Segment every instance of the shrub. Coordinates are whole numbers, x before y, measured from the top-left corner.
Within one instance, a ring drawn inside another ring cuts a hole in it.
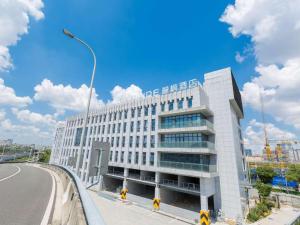
[[[268,184],[266,183],[271,183],[271,182],[273,178],[276,174],[273,169],[274,168],[272,168],[268,166],[261,166],[263,167],[258,167],[256,170],[256,172],[259,178],[263,183]]]
[[[261,215],[257,208],[251,208],[247,216],[247,220],[251,222],[254,222],[260,219]]]

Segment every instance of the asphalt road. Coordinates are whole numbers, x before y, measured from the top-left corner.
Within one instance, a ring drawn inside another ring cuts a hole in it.
[[[51,176],[47,171],[34,167],[23,164],[0,164],[0,225],[40,225],[49,201],[52,188],[52,180]]]

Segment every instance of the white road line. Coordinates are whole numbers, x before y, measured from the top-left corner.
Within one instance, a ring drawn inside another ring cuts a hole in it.
[[[17,168],[18,170],[18,171],[11,175],[7,177],[0,179],[0,183],[1,182],[5,180],[9,179],[13,177],[19,173],[20,173],[21,169],[20,167],[13,165],[11,165]]]
[[[48,223],[51,212],[54,202],[55,191],[56,187],[56,183],[54,177],[51,173],[47,172],[51,175],[52,181],[52,189],[48,204],[43,217],[42,221],[40,225],[48,225]]]

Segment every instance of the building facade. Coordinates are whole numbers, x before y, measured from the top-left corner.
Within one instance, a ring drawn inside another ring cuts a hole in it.
[[[89,172],[92,142],[95,141],[110,142],[109,170],[103,180],[105,189],[115,191],[121,187],[126,187],[130,193],[152,199],[157,196],[164,203],[199,212],[200,209],[221,210],[225,217],[234,218],[243,217],[246,202],[244,185],[247,179],[243,144],[240,125],[240,121],[243,117],[243,108],[240,94],[230,67],[205,74],[203,87],[199,82],[188,82],[165,89],[163,94],[148,96],[144,98],[117,105],[108,105],[96,112],[90,113],[85,137],[83,157],[80,170],[81,179],[87,183],[90,179]],[[68,160],[76,158],[79,149],[83,123],[83,114],[68,119],[65,124],[57,129],[51,159],[51,163],[74,167]]]

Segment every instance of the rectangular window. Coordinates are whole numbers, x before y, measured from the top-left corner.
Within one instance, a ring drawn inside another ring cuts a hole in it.
[[[137,127],[136,128],[137,132],[140,132],[140,121],[137,121]]]
[[[187,99],[188,101],[188,108],[191,108],[193,104],[193,97],[191,97]]]
[[[133,109],[135,108],[131,109],[131,118],[134,118],[135,116],[135,109]]]
[[[118,133],[120,133],[121,127],[121,123],[118,123],[117,132]]]
[[[154,154],[152,151],[150,154],[150,166],[153,166],[154,164]]]
[[[131,163],[132,157],[132,152],[128,152],[128,163]]]
[[[116,151],[115,154],[115,160],[113,161],[117,162],[118,160],[118,151]]]
[[[109,121],[111,121],[112,117],[112,113],[109,113]]]
[[[138,110],[138,117],[142,116],[141,115],[142,108],[140,107],[136,110]]]
[[[126,128],[127,124],[125,121],[123,124],[123,133],[127,132],[126,131]]]
[[[114,117],[114,121],[116,121],[117,117],[117,112],[115,112],[114,115],[113,119]]]
[[[135,122],[131,121],[130,126],[130,132],[133,132],[134,128],[134,123]]]
[[[155,126],[156,124],[155,119],[151,119],[151,131],[155,131]]]
[[[148,110],[149,112],[148,108],[150,108],[148,106],[144,106],[144,116],[148,116]]]
[[[146,132],[148,129],[148,121],[146,120],[144,120],[144,124],[143,128],[145,129],[142,129]]]
[[[125,162],[124,161],[124,151],[122,151],[121,154],[121,163]]]
[[[130,136],[129,143],[129,147],[132,148],[133,144],[133,136]]]
[[[183,99],[179,99],[177,100],[178,104],[178,109],[183,109]]]
[[[108,129],[107,133],[110,134],[110,132],[111,124],[108,125]]]
[[[112,161],[113,152],[111,151],[110,150],[109,160]]]
[[[156,105],[152,105],[151,112],[152,115],[156,115]]]
[[[122,111],[120,111],[119,114],[119,120],[123,119],[122,118]]]
[[[125,136],[123,136],[122,139],[122,147],[125,147]]]
[[[153,135],[151,135],[150,144],[151,144],[151,148],[154,148],[155,146],[155,136]]]
[[[140,137],[141,136],[136,136],[136,147],[139,147]]]
[[[112,137],[111,140],[111,147],[115,146],[114,145],[114,137]]]
[[[128,110],[125,110],[124,113],[124,119],[127,119],[128,115]]]
[[[103,117],[103,122],[107,121],[106,120],[106,113]]]
[[[116,142],[116,146],[119,147],[119,139],[121,138],[117,137]]]
[[[99,124],[98,129],[98,134],[100,134],[101,126]]]
[[[147,136],[145,134],[143,137],[143,148],[146,148],[147,146]]]
[[[103,125],[102,130],[102,134],[104,134],[105,130],[105,125]]]
[[[112,133],[115,134],[115,132],[116,124],[113,124],[112,129]]]
[[[138,164],[139,158],[139,153],[137,152],[135,152],[135,164]]]
[[[145,165],[146,165],[146,152],[143,152],[142,157],[142,164]]]
[[[169,109],[167,110],[172,111],[174,108],[174,101],[170,101],[169,104]]]

